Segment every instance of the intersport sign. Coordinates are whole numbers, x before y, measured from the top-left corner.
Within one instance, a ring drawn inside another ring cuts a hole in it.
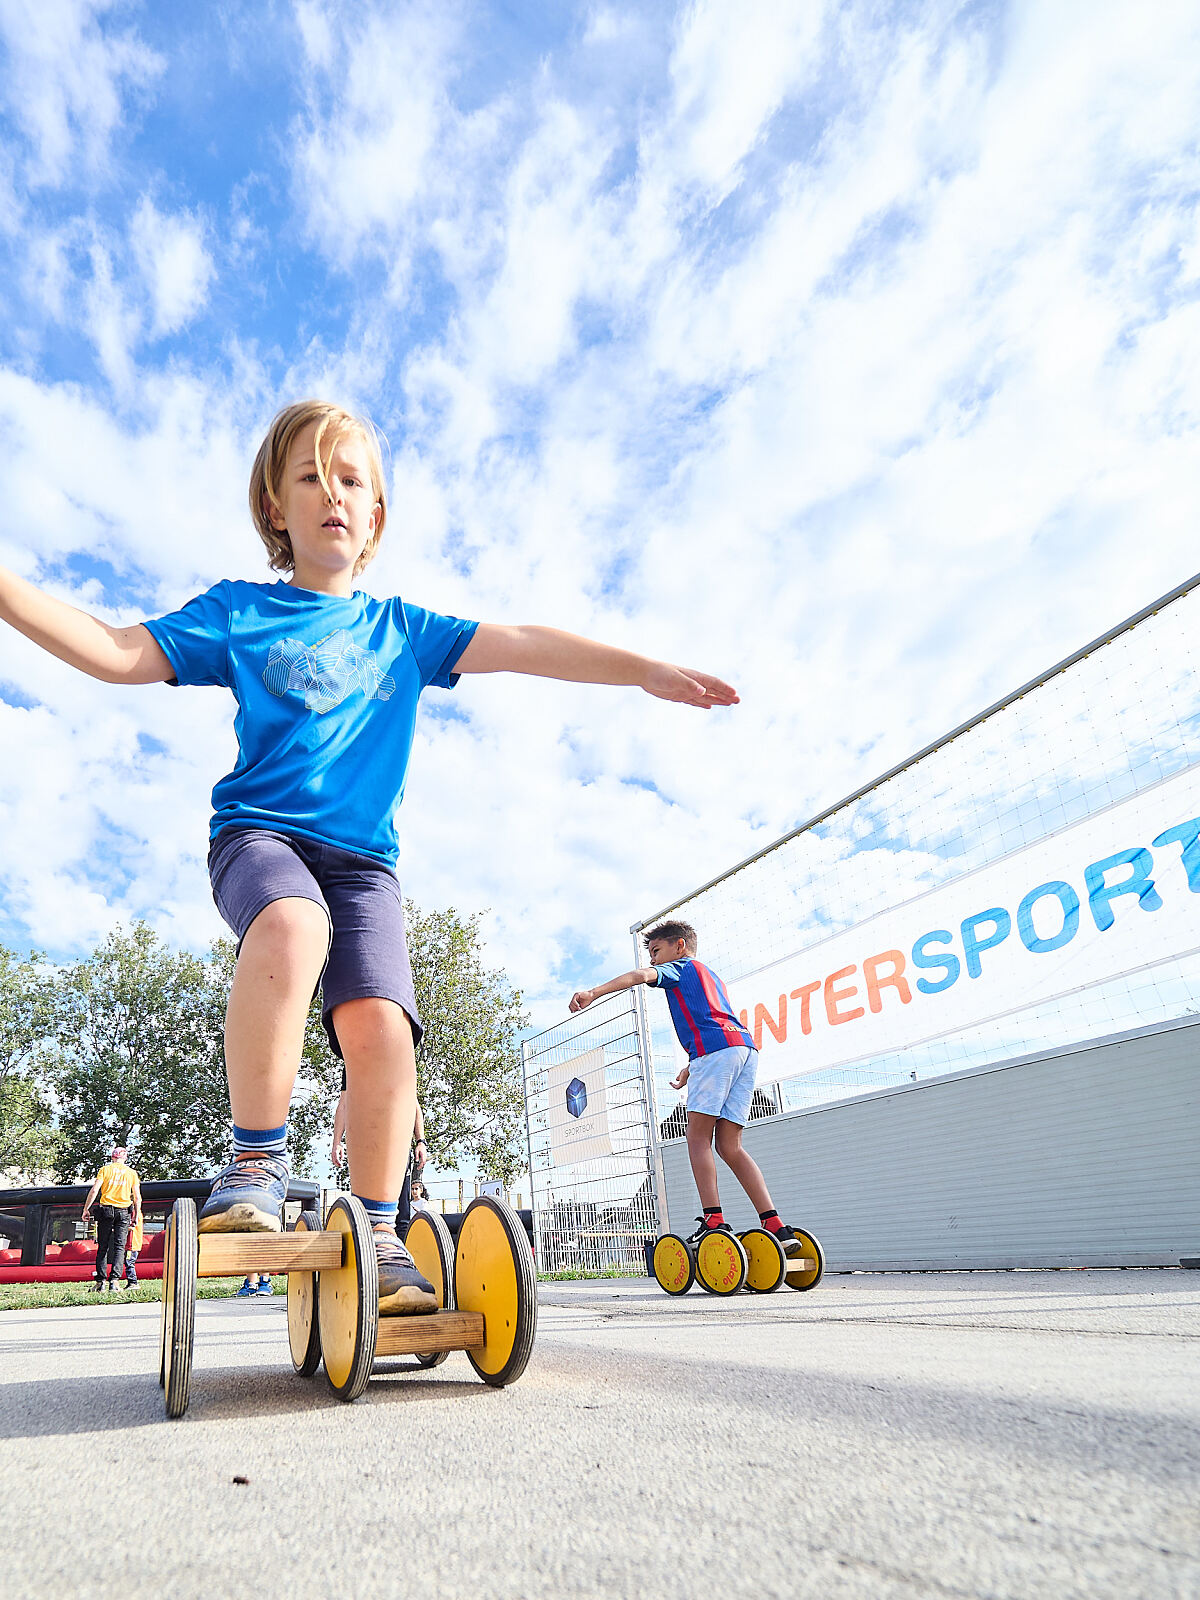
[[[858,924],[728,985],[732,1001],[761,1051],[760,1080],[784,1079],[920,1044],[1200,950],[1200,767],[1193,767],[1026,848]]]

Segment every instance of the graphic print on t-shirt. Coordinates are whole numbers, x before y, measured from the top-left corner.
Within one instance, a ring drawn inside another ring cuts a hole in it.
[[[303,693],[307,709],[323,714],[339,705],[356,689],[361,689],[368,699],[388,700],[396,689],[394,679],[381,671],[375,652],[358,647],[349,632],[340,628],[312,647],[295,638],[288,637],[271,645],[267,666],[262,675],[263,683],[271,693],[281,697],[294,690]]]

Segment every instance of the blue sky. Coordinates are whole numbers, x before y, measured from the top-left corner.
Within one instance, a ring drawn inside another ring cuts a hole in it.
[[[738,709],[705,717],[623,692],[497,679],[468,682],[422,722],[401,826],[404,888],[423,904],[489,909],[490,952],[528,993],[538,1024],[557,1021],[573,986],[628,958],[630,922],[729,866],[1195,571],[1200,403],[1200,21],[1193,5],[1160,0],[1152,28],[1127,5],[925,4],[266,4],[214,7],[1,0],[0,416],[5,436],[0,562],[117,621],[163,612],[220,577],[267,575],[244,505],[249,461],[276,407],[315,391],[368,411],[391,439],[392,515],[367,587],[460,615],[555,624],[722,674],[743,692]],[[230,708],[220,691],[114,690],[81,678],[6,631],[0,638],[0,940],[69,956],[135,915],[194,947],[221,931],[203,872],[209,790],[231,762]]]

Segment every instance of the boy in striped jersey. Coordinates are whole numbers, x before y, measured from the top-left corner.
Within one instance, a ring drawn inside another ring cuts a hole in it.
[[[675,1031],[689,1059],[671,1086],[679,1090],[687,1085],[687,1138],[689,1158],[704,1214],[689,1242],[697,1242],[709,1228],[731,1232],[721,1210],[713,1145],[739,1181],[759,1215],[763,1227],[772,1232],[787,1251],[800,1248],[792,1229],[779,1220],[760,1168],[742,1145],[742,1130],[747,1120],[755,1085],[758,1056],[751,1036],[734,1013],[722,981],[712,970],[695,959],[698,943],[695,929],[682,921],[665,921],[643,936],[652,965],[625,973],[594,988],[575,992],[568,1008],[575,1014],[600,997],[644,984],[661,988],[666,995]]]

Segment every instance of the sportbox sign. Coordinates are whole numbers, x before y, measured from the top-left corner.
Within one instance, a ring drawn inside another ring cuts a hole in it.
[[[727,985],[732,1001],[762,1052],[760,1076],[767,1081],[788,1078],[930,1041],[1200,949],[1200,771],[1194,767],[1038,842]]]

